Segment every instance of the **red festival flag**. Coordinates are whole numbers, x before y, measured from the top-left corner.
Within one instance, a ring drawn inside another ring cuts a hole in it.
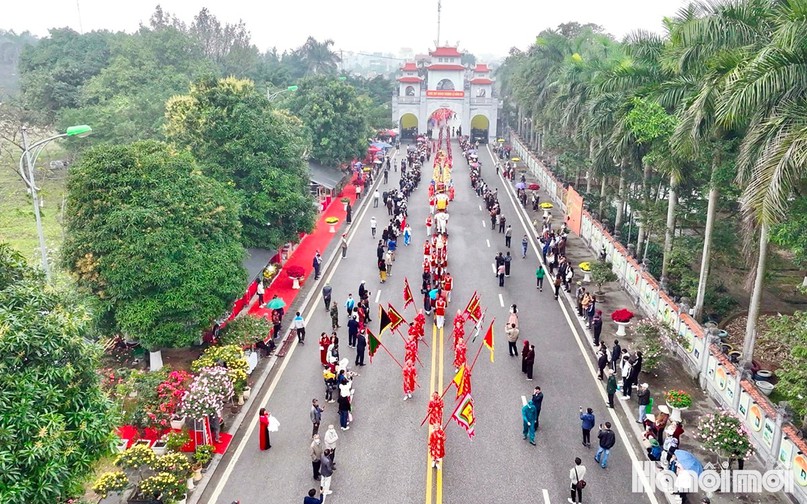
[[[452,418],[461,426],[465,429],[469,436],[469,438],[473,438],[474,434],[475,422],[474,404],[472,396],[470,394],[466,394],[460,401],[452,414]]]
[[[491,362],[494,362],[494,345],[493,324],[496,319],[492,320],[485,336],[483,340],[484,345],[490,350],[490,358]]]
[[[404,309],[406,309],[410,304],[414,304],[414,298],[407,277],[404,280],[404,289],[403,293],[404,303]]]
[[[403,322],[404,324],[405,320],[401,314],[388,302],[388,308],[387,312],[391,323],[390,330],[395,331]]]
[[[472,296],[467,305],[464,311],[471,318],[476,322],[480,320],[482,315],[481,308],[479,304],[479,297],[477,292],[475,291]]]
[[[381,336],[386,329],[390,328],[391,324],[391,320],[387,312],[382,305],[379,304],[379,336]]]

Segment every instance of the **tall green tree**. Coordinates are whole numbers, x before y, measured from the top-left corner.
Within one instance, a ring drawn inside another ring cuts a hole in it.
[[[62,128],[75,124],[91,124],[94,130],[93,135],[78,143],[74,143],[76,148],[103,143],[127,143],[138,140],[161,139],[165,113],[165,103],[171,97],[186,90],[192,81],[206,75],[214,75],[217,71],[216,65],[204,55],[199,45],[192,36],[171,25],[158,25],[157,29],[142,27],[136,34],[123,36],[111,45],[111,57],[108,64],[96,75],[81,86],[78,106],[60,111],[57,122]]]
[[[355,157],[363,157],[367,147],[367,139],[373,134],[369,121],[370,98],[359,94],[355,87],[346,82],[330,77],[309,77],[300,82],[298,90],[293,93],[287,93],[285,99],[281,104],[301,119],[313,142],[311,157],[324,165],[335,166],[348,162]]]
[[[72,167],[69,175],[65,242],[63,248],[63,266],[74,275],[79,285],[97,297],[104,312],[107,329],[128,335],[152,351],[168,347],[186,347],[198,339],[201,331],[222,314],[243,289],[246,275],[242,265],[244,250],[241,245],[237,202],[228,188],[201,173],[190,153],[178,153],[166,145],[151,141],[118,146],[98,146],[85,153],[79,163]]]
[[[226,79],[205,79],[192,85],[189,94],[172,98],[167,105],[166,135],[175,144],[192,152],[206,174],[226,184],[234,190],[241,204],[240,217],[243,228],[243,242],[246,246],[272,248],[297,239],[298,233],[310,231],[313,225],[315,212],[309,189],[308,167],[304,157],[311,147],[303,123],[295,117],[284,111],[273,109],[264,94],[256,89],[250,80]]]
[[[83,493],[82,484],[99,458],[109,452],[117,419],[113,405],[102,391],[96,370],[101,349],[86,339],[90,314],[76,295],[49,287],[40,274],[28,267],[23,257],[5,244],[0,244],[0,502],[8,504],[52,504]]]
[[[28,46],[22,51],[19,61],[19,70],[22,90],[25,98],[30,107],[40,110],[48,120],[52,120],[61,109],[78,107],[81,103],[81,87],[105,68],[112,56],[111,46],[113,39],[120,37],[108,32],[92,32],[82,35],[68,28],[50,29],[49,36],[35,45]]]
[[[341,61],[341,57],[332,50],[334,43],[333,39],[327,39],[321,42],[317,40],[313,37],[309,36],[304,44],[299,48],[294,50],[305,70],[305,75],[321,75],[326,74],[335,75],[337,70],[337,66]]]

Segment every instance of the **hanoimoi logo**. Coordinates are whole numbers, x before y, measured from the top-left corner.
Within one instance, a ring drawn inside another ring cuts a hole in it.
[[[685,470],[679,470],[677,474],[669,470],[661,468],[651,461],[633,462],[632,473],[632,493],[643,493],[648,489],[652,490],[657,489],[665,493],[681,492],[686,493],[699,492],[712,493],[717,492],[726,493],[749,494],[767,492],[773,493],[783,491],[790,494],[794,491],[794,477],[792,471],[784,470],[770,470],[763,472],[752,470],[722,470],[708,462],[699,476],[695,471]]]

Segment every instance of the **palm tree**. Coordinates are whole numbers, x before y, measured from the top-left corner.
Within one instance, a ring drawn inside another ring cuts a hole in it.
[[[309,36],[305,43],[295,51],[298,55],[305,69],[305,75],[320,74],[335,74],[337,70],[337,66],[341,59],[331,48],[334,44],[333,39],[327,39],[322,42],[317,41],[315,38]]]
[[[716,121],[716,107],[724,94],[728,77],[744,62],[753,56],[768,29],[767,17],[762,15],[768,0],[750,0],[742,2],[702,2],[680,11],[671,33],[671,52],[675,60],[676,71],[687,86],[681,88],[687,95],[677,97],[683,103],[679,115],[680,120],[671,140],[675,150],[692,157],[705,154],[710,158],[711,166],[707,215],[699,279],[694,309],[695,319],[701,319],[709,273],[715,216],[719,200],[718,169],[726,157],[726,146],[738,132],[725,128]]]
[[[727,127],[737,127],[747,124],[747,132],[741,143],[738,159],[738,179],[746,186],[740,201],[750,238],[758,228],[758,258],[743,347],[743,358],[747,363],[752,360],[756,337],[766,265],[769,233],[771,226],[784,220],[793,189],[804,179],[807,162],[807,47],[803,30],[807,0],[782,0],[771,4],[761,15],[770,16],[773,29],[769,40],[749,63],[740,67],[729,76],[726,92],[718,108],[718,118]]]

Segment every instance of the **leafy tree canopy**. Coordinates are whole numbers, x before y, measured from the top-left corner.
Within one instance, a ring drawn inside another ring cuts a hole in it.
[[[324,165],[337,166],[354,158],[363,156],[367,146],[367,140],[372,134],[368,118],[370,99],[365,96],[360,96],[355,87],[346,82],[330,77],[310,77],[300,82],[298,91],[291,93],[287,93],[283,105],[287,107],[296,115],[301,118],[313,141],[311,157]]]
[[[310,144],[301,121],[284,111],[273,109],[265,96],[257,90],[251,81],[228,78],[219,80],[205,79],[192,85],[189,94],[172,98],[167,105],[166,136],[180,147],[189,149],[199,161],[205,173],[233,188],[239,196],[241,203],[240,219],[243,225],[243,243],[248,246],[271,248],[296,239],[299,232],[311,230],[315,212],[309,192],[308,168],[304,158]]]
[[[19,69],[23,94],[30,106],[41,110],[51,119],[59,109],[77,107],[81,103],[80,90],[84,84],[106,67],[112,55],[110,45],[115,35],[108,32],[92,32],[82,35],[69,28],[50,29],[50,35],[34,46],[28,46],[23,50],[19,60]]]
[[[112,404],[102,392],[96,370],[99,355],[98,348],[86,339],[90,314],[75,296],[46,286],[41,275],[26,266],[24,258],[5,244],[0,244],[0,502],[11,504],[51,504],[82,493],[81,485],[97,460],[108,451],[116,418]]]
[[[80,285],[94,294],[107,314],[109,329],[131,335],[149,349],[187,346],[197,339],[200,331],[221,314],[242,289],[246,276],[241,263],[244,253],[240,243],[237,201],[225,186],[201,174],[190,153],[176,153],[166,145],[151,141],[118,146],[99,146],[88,151],[69,173],[66,215],[66,237],[63,249],[63,266],[76,277]]]

